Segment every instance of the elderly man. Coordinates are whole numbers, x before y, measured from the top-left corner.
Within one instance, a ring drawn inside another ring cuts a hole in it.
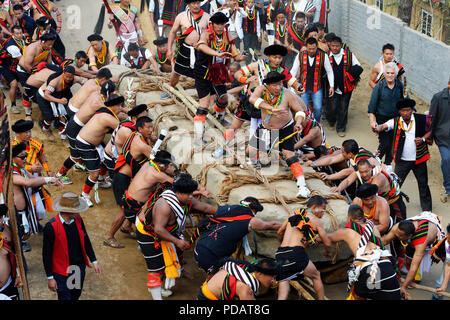
[[[60,213],[51,219],[46,225],[44,229],[44,233],[42,255],[44,267],[48,281],[48,288],[52,291],[58,293],[58,300],[78,300],[82,292],[86,266],[90,267],[89,260],[92,264],[95,272],[101,275],[101,269],[97,262],[95,254],[80,213],[86,211],[89,207],[87,203],[79,196],[71,192],[67,192],[54,202],[53,209]],[[75,277],[79,282],[74,286],[69,286]]]
[[[393,159],[391,153],[391,148],[393,137],[393,133],[383,132],[377,132],[377,126],[399,115],[396,103],[404,97],[404,84],[397,79],[398,71],[397,65],[393,62],[391,62],[384,65],[384,79],[378,82],[375,86],[372,92],[368,108],[371,130],[378,135],[379,144],[377,153],[381,160],[385,155],[385,164],[390,165]]]

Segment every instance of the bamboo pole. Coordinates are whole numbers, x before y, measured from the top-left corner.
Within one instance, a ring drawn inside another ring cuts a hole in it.
[[[21,248],[21,244],[18,231],[18,226],[15,211],[13,210],[14,206],[14,201],[12,179],[12,140],[10,136],[9,142],[10,146],[8,175],[7,182],[7,196],[8,210],[9,224],[15,251],[15,258],[17,266],[19,270],[18,274],[21,278],[22,285],[22,289],[24,300],[31,300],[28,285],[27,279],[23,262],[23,258]],[[7,115],[9,130],[10,134],[12,132],[11,125],[11,119],[10,114],[8,109]]]
[[[450,298],[450,293],[446,292],[436,292],[436,290],[437,289],[426,286],[424,286],[413,282],[409,284],[414,288],[424,291],[427,291],[445,297]],[[403,278],[401,278],[401,282],[403,282],[406,280]]]
[[[300,284],[300,283],[294,280],[290,280],[289,283],[289,284],[297,290],[299,294],[299,296],[303,296],[305,299],[310,300],[315,300],[313,296],[305,289]]]

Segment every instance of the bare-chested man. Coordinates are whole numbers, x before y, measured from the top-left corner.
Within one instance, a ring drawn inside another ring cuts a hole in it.
[[[52,64],[48,64],[47,62],[42,62],[37,69],[41,69],[35,72],[29,76],[24,87],[24,100],[26,95],[26,97],[29,101],[29,106],[24,106],[27,121],[28,120],[32,120],[31,116],[32,112],[31,101],[37,103],[36,94],[39,89],[47,80],[50,76],[56,72],[61,71],[61,68],[57,66]]]
[[[32,0],[23,8],[26,10],[32,10],[32,16],[35,21],[44,16],[50,19],[52,27],[59,33],[61,31],[62,23],[62,18],[61,14],[59,10],[54,3],[48,0]],[[56,15],[56,23],[52,15],[54,12]]]
[[[93,93],[99,94],[102,85],[112,77],[110,70],[106,68],[102,69],[96,74],[95,79],[91,79],[87,81],[79,88],[68,102],[67,111],[68,115],[67,116],[67,120],[70,121],[74,115],[78,112],[80,108]]]
[[[379,61],[373,66],[369,80],[369,86],[373,89],[378,82],[384,78],[384,65],[388,63],[393,62],[397,65],[398,71],[397,77],[401,82],[401,77],[405,72],[404,68],[399,62],[395,60],[395,54],[394,56],[395,47],[391,44],[387,43],[382,48],[382,55]]]
[[[361,206],[365,215],[366,219],[373,221],[381,235],[383,235],[388,232],[393,225],[393,220],[390,216],[390,211],[389,206],[386,200],[382,197],[378,195],[378,187],[376,184],[368,183],[363,183],[356,191],[356,197],[354,198],[352,203]]]
[[[404,298],[409,300],[411,297],[407,290],[412,282],[419,276],[419,282],[421,279],[422,272],[429,272],[431,264],[431,256],[429,252],[432,246],[441,240],[445,235],[439,217],[433,213],[429,212],[422,212],[421,214],[399,222],[393,226],[389,233],[382,238],[384,244],[388,244],[395,239],[399,239],[406,247],[405,252],[406,260],[404,265],[408,271],[405,280],[401,286],[401,294]],[[403,269],[401,262],[398,268]]]
[[[306,154],[313,154],[316,147],[321,146],[326,146],[327,142],[326,141],[325,133],[321,124],[307,116],[303,120],[301,123],[301,128],[295,138],[295,143],[294,147],[300,155]]]
[[[122,152],[122,148],[128,136],[134,131],[136,131],[136,127],[135,125],[138,118],[148,115],[147,110],[147,105],[141,104],[134,107],[127,112],[128,118],[120,122],[119,126],[117,127],[111,135],[110,139],[106,145],[104,151],[104,164],[108,170],[109,174],[109,177],[113,180],[115,173],[114,169],[116,164],[117,159]]]
[[[71,88],[74,83],[81,83],[81,78],[75,76],[75,70],[73,66],[68,66],[61,72],[57,72],[49,76],[46,82],[39,89],[36,95],[36,99],[43,118],[42,130],[46,133],[50,141],[54,141],[54,137],[51,128],[54,121],[57,121],[59,133],[62,140],[67,140],[65,126],[67,122],[66,117],[66,106],[69,100],[72,96]]]
[[[77,51],[75,55],[74,59],[66,59],[60,64],[63,68],[67,65],[72,65],[75,69],[75,75],[81,77],[88,79],[94,79],[95,77],[95,73],[91,70],[85,70],[81,68],[87,63],[88,57],[85,51]]]
[[[89,65],[89,70],[92,70],[94,72],[98,72],[99,69],[111,63],[115,64],[119,64],[120,62],[113,46],[109,42],[104,40],[102,36],[95,34],[91,34],[87,39],[90,43],[87,53],[90,62]]]
[[[347,167],[331,175],[323,175],[322,180],[332,181],[344,179],[357,170],[357,162],[362,159],[367,159],[373,167],[381,166],[380,162],[371,152],[364,148],[359,146],[357,142],[351,138],[342,142],[342,148],[330,154],[313,161],[312,160],[306,161],[305,166],[309,166],[314,168],[325,167],[345,162],[347,163]]]
[[[353,287],[352,291],[347,300],[365,299],[378,300],[400,300],[400,285],[388,251],[384,249],[383,241],[381,240],[379,231],[372,221],[365,218],[362,208],[359,205],[351,204],[348,210],[348,223],[344,229],[340,229],[331,234],[327,234],[329,238],[333,243],[345,241],[355,258],[353,266],[349,271],[349,286]]]
[[[275,71],[270,71],[263,81],[264,85],[256,87],[250,98],[250,102],[257,108],[261,109],[262,122],[251,138],[249,144],[249,156],[253,166],[258,168],[260,165],[258,157],[258,150],[268,153],[274,149],[275,144],[279,144],[279,148],[286,159],[286,163],[291,169],[294,176],[297,181],[298,191],[297,197],[305,198],[309,196],[310,192],[306,185],[302,167],[294,150],[294,140],[292,137],[293,133],[301,128],[301,121],[306,117],[305,113],[306,107],[299,97],[283,87],[283,83],[285,76]]]
[[[81,162],[81,157],[76,146],[76,137],[85,124],[93,117],[97,110],[104,106],[104,102],[116,89],[115,85],[111,80],[107,80],[102,85],[99,91],[94,90],[85,100],[83,104],[79,108],[79,109],[68,122],[66,126],[66,133],[68,138],[70,155],[65,161],[57,174],[57,176],[61,178],[64,184],[71,184],[72,182],[67,176],[67,172],[77,163]],[[107,70],[106,68],[101,70]]]
[[[56,39],[56,35],[51,33],[46,33],[40,37],[39,41],[33,43],[28,46],[23,50],[23,54],[20,59],[17,66],[17,74],[20,84],[24,87],[26,86],[26,82],[28,78],[33,72],[32,70],[34,66],[43,61],[51,64],[52,62],[51,50],[54,43]],[[26,108],[31,106],[31,100],[24,93],[23,100],[23,106]]]
[[[202,32],[199,40],[195,46],[196,52],[196,58],[194,71],[195,85],[198,94],[199,104],[194,121],[195,140],[196,144],[204,143],[203,139],[204,129],[207,114],[209,113],[210,99],[212,95],[216,96],[214,108],[215,112],[215,117],[225,126],[229,125],[225,120],[226,107],[228,106],[228,97],[227,88],[225,83],[230,82],[232,78],[229,72],[228,67],[230,60],[241,61],[245,60],[247,56],[240,54],[224,25],[230,20],[223,12],[217,12],[210,18],[211,28]]]
[[[152,296],[153,300],[162,300],[162,283],[161,275],[166,267],[162,251],[162,246],[171,246],[172,250],[177,248],[178,261],[182,264],[182,259],[181,252],[189,248],[191,243],[184,239],[183,235],[185,228],[186,218],[190,211],[193,210],[212,215],[216,212],[216,207],[193,198],[193,193],[198,189],[198,184],[189,174],[181,173],[175,178],[171,188],[162,192],[156,197],[150,199],[143,207],[138,217],[137,228],[137,239],[146,262],[148,273],[148,279],[147,286]],[[170,289],[170,285],[164,289]]]
[[[255,264],[251,264],[247,261],[239,261],[228,258],[223,260],[223,263],[213,276],[204,282],[198,293],[197,300],[237,300],[255,300],[260,287],[269,288],[271,287],[279,270],[279,266],[273,259],[263,259]],[[234,277],[237,281],[229,281],[230,276]]]
[[[22,286],[20,275],[16,274],[15,256],[12,244],[12,237],[11,232],[5,220],[8,209],[6,205],[2,204],[0,207],[0,294],[6,295],[10,300],[19,300],[19,293],[17,288]]]
[[[115,248],[120,248],[124,247],[113,237],[126,218],[129,226],[128,229],[131,229],[131,224],[135,224],[136,217],[142,207],[159,184],[168,183],[172,183],[175,172],[175,168],[172,156],[166,151],[162,150],[157,152],[153,160],[146,161],[136,175],[126,187],[121,195],[121,211],[114,219],[110,230],[105,237],[104,244]],[[123,227],[124,232],[128,231]]]
[[[316,241],[318,235],[325,248],[324,256],[331,257],[331,243],[327,236],[326,232],[320,219],[325,214],[327,203],[326,199],[317,195],[310,198],[307,204],[307,208],[297,210],[287,219],[277,233],[283,238],[280,246],[275,254],[275,258],[281,266],[281,270],[279,275],[277,275],[278,287],[278,300],[287,300],[290,289],[289,280],[293,279],[300,274],[303,274],[311,279],[319,300],[325,300],[323,284],[320,277],[320,273],[309,259],[305,250],[305,246]]]
[[[168,43],[167,58],[173,61],[173,69],[170,80],[170,86],[175,87],[178,82],[181,74],[194,79],[195,48],[194,47],[199,40],[201,32],[208,27],[210,15],[202,10],[200,7],[202,1],[196,0],[184,0],[187,6],[187,10],[177,15],[168,37]],[[176,41],[175,55],[173,49],[174,41]],[[178,31],[181,31],[181,35],[177,36]]]
[[[151,149],[150,142],[152,137],[153,127],[152,119],[145,115],[138,117],[135,126],[135,130],[131,130],[127,127],[129,133],[122,145],[122,151],[117,159],[114,171],[115,171],[112,185],[115,198],[117,205],[120,206],[120,211],[115,217],[111,228],[107,237],[109,241],[104,242],[105,245],[113,247],[123,247],[118,243],[114,237],[115,234],[125,220],[124,207],[124,194],[132,180],[146,160],[150,159]],[[122,232],[130,234],[132,230],[131,221],[126,220],[126,224],[121,230]]]
[[[400,220],[406,219],[406,207],[403,201],[398,182],[394,173],[388,173],[380,167],[372,167],[370,163],[367,159],[360,159],[357,164],[357,170],[352,173],[346,178],[336,187],[332,187],[330,191],[340,193],[355,182],[362,184],[366,182],[372,183],[378,185],[378,195],[386,199],[390,207],[391,216],[394,224]]]
[[[13,147],[12,153],[13,163],[13,181],[14,203],[17,215],[22,219],[20,224],[24,235],[34,234],[38,232],[39,222],[38,223],[39,218],[36,213],[31,196],[31,188],[40,187],[44,185],[49,184],[62,187],[63,185],[62,181],[55,177],[50,177],[34,176],[25,169],[27,155],[26,152],[26,144],[22,142]]]
[[[249,98],[251,94],[256,87],[261,85],[268,72],[272,71],[276,71],[285,75],[284,84],[297,90],[301,87],[296,79],[290,74],[289,69],[282,65],[283,58],[289,53],[283,45],[274,44],[265,48],[264,53],[268,59],[261,58],[241,68],[234,74],[234,78],[246,86],[243,91],[239,93],[239,104],[232,123],[223,134],[227,145],[234,139],[235,133],[242,125],[246,121],[250,121],[250,137],[261,122],[261,111],[255,108],[249,102]],[[224,154],[223,150],[220,146],[214,153],[214,158],[219,158]]]
[[[120,121],[117,115],[123,110],[122,106],[124,101],[124,97],[113,94],[104,102],[104,106],[97,110],[90,120],[85,124],[79,132],[76,138],[75,144],[80,156],[89,172],[89,176],[87,178],[81,195],[91,208],[93,206],[89,194],[90,192],[97,182],[99,176],[101,163],[101,155],[103,151],[99,150],[106,134],[113,131],[119,125]]]

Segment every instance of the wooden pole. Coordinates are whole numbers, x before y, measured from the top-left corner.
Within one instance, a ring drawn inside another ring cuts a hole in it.
[[[24,300],[31,300],[25,271],[23,262],[23,258],[21,248],[21,243],[18,231],[18,226],[15,212],[14,207],[14,201],[12,179],[12,140],[10,136],[9,141],[10,146],[8,175],[7,182],[7,200],[8,210],[9,226],[11,231],[12,239],[14,244],[15,258],[17,266],[19,270],[18,274],[21,278],[22,285],[22,289]],[[11,125],[11,118],[8,110],[7,114],[9,131],[10,133],[12,132]]]
[[[297,290],[299,294],[299,296],[303,296],[305,299],[310,300],[315,300],[313,296],[305,289],[300,284],[299,282],[292,280],[291,281],[290,279],[289,284]]]
[[[424,291],[427,291],[445,297],[450,298],[450,293],[446,292],[436,292],[436,289],[430,287],[424,286],[413,282],[409,284],[414,288]],[[406,280],[403,278],[401,278],[401,282],[403,282]]]

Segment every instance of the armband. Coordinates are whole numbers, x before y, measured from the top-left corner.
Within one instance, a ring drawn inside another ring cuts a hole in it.
[[[143,37],[143,33],[142,30],[138,30],[137,32],[138,36]]]
[[[259,106],[265,101],[261,98],[258,98],[254,104],[254,107],[257,109],[259,109]]]
[[[305,112],[301,111],[300,111],[296,113],[294,118],[296,122],[298,118],[301,117],[304,119],[306,118],[306,116]]]
[[[50,170],[50,166],[49,168],[48,162],[44,162],[43,164],[42,162],[42,166],[44,170],[48,173]]]
[[[246,84],[246,81],[249,79],[247,77],[243,76],[242,77],[241,76],[239,80],[242,84]]]
[[[249,66],[244,66],[240,71],[242,72],[244,76],[248,77],[250,75],[250,71],[248,67]]]
[[[91,66],[89,67],[96,66],[98,65],[94,62],[92,62],[88,65]]]
[[[111,55],[110,61],[114,61],[112,60],[116,57],[117,59],[118,57],[117,53],[115,53]]]
[[[47,91],[51,93],[53,93],[55,90],[55,88],[51,86],[48,85],[46,88],[46,92]]]
[[[297,78],[292,77],[287,83],[289,87],[293,87],[291,86],[295,83],[296,79]]]

